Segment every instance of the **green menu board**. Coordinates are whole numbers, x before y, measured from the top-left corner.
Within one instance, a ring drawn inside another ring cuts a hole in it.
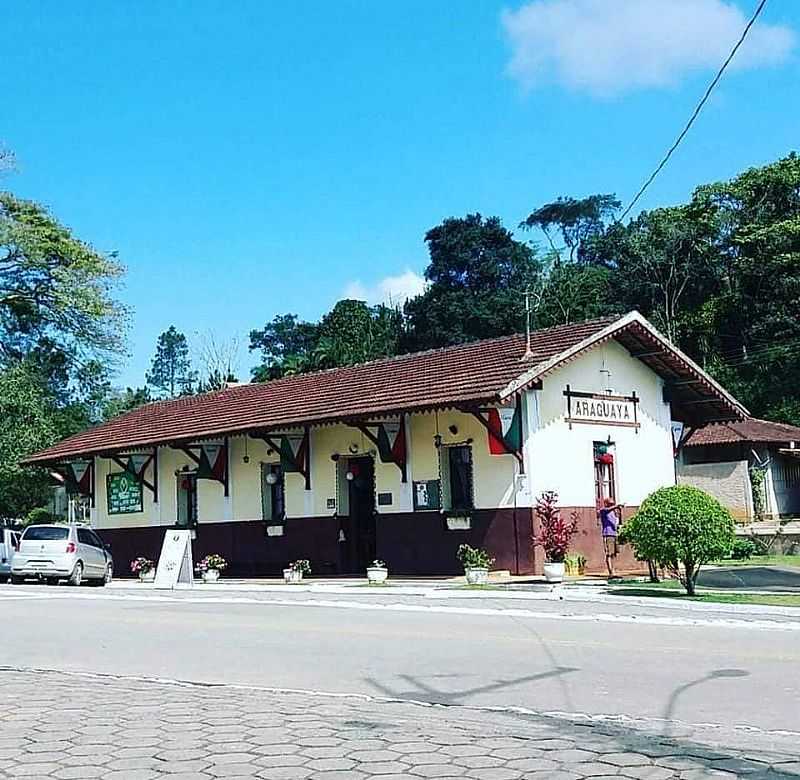
[[[123,472],[107,475],[107,488],[108,510],[109,515],[116,514],[134,513],[143,511],[143,498],[142,487],[130,473]]]

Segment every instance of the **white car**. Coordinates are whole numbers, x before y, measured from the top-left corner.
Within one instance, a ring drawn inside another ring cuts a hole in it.
[[[0,528],[0,583],[4,583],[8,580],[11,570],[11,560],[17,549],[21,532],[7,528]]]
[[[71,585],[79,585],[86,581],[101,586],[111,581],[113,574],[113,560],[108,548],[90,527],[72,524],[31,525],[23,531],[18,548],[11,561],[11,582],[17,584],[32,578],[54,585],[62,579],[67,579]]]

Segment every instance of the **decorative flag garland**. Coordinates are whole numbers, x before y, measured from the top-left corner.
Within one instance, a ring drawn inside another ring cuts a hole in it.
[[[279,451],[281,467],[284,472],[291,473],[298,473],[307,474],[308,470],[307,466],[308,454],[307,439],[305,434],[285,434],[280,436],[280,449]]]
[[[92,491],[92,470],[90,461],[75,461],[65,464],[65,475],[68,492],[83,495],[91,495]]]
[[[407,456],[405,427],[402,417],[395,421],[383,422],[370,427],[377,427],[377,444],[380,460],[384,463],[394,463],[401,467],[406,464]]]
[[[225,483],[227,476],[227,447],[223,444],[202,444],[199,448],[199,460],[197,470],[197,478],[202,479],[211,479]]]
[[[522,422],[521,405],[517,403],[516,407],[504,408],[491,408],[487,410],[487,423],[489,450],[491,455],[502,455],[520,452],[522,448]]]

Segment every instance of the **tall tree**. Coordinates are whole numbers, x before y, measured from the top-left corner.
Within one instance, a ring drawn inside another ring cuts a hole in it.
[[[399,310],[382,305],[372,307],[359,300],[344,299],[339,301],[329,313],[324,316],[319,325],[319,339],[314,352],[316,365],[321,368],[350,365],[397,354],[402,334],[402,316]]]
[[[18,363],[0,371],[0,518],[22,518],[33,508],[44,505],[49,497],[49,481],[46,470],[21,467],[19,461],[36,450],[47,447],[59,437],[55,406],[47,387],[36,370],[24,363]]]
[[[264,381],[281,377],[288,373],[299,373],[310,368],[313,364],[312,356],[319,339],[319,326],[315,324],[299,320],[296,314],[284,314],[276,316],[261,329],[251,331],[249,348],[251,352],[257,351],[261,353],[261,363],[252,370],[253,380]]]
[[[150,371],[146,373],[146,382],[162,396],[173,398],[179,395],[191,393],[197,375],[192,371],[187,337],[173,325],[161,334],[157,341],[155,354],[152,362]]]
[[[460,218],[450,218],[427,232],[425,238],[430,256],[430,262],[424,274],[430,285],[423,294],[407,302],[405,306],[408,330],[405,345],[413,350],[438,347],[516,332],[525,327],[524,291],[540,282],[541,267],[532,248],[514,238],[497,217],[484,218],[479,213]]]
[[[124,271],[112,256],[103,254],[77,238],[42,207],[30,201],[20,200],[8,192],[0,194],[0,365],[22,359],[46,343],[48,351],[60,351],[71,365],[96,356],[106,363],[122,352],[126,311],[113,297],[113,287]]]

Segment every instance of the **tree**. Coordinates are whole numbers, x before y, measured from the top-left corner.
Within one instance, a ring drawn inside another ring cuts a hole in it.
[[[250,331],[249,351],[261,351],[262,362],[251,371],[255,381],[267,381],[292,373],[300,373],[313,365],[312,356],[319,339],[319,325],[302,321],[294,314],[276,315],[263,329]]]
[[[22,518],[32,509],[47,502],[49,481],[47,472],[43,469],[20,466],[20,460],[33,452],[51,445],[59,436],[55,407],[51,396],[34,369],[23,363],[19,363],[0,372],[0,517],[11,518]]]
[[[690,596],[695,594],[696,579],[702,566],[729,553],[735,540],[734,524],[730,514],[716,499],[696,487],[685,485],[677,485],[659,489],[646,498],[635,515],[624,525],[620,541],[632,544],[637,558],[656,562],[677,577]]]
[[[408,330],[403,345],[410,349],[434,348],[517,332],[525,326],[524,291],[540,282],[541,267],[532,248],[516,240],[497,217],[484,218],[479,214],[472,214],[462,218],[449,218],[425,234],[431,261],[424,274],[430,285],[423,294],[405,303]]]
[[[317,366],[323,368],[351,365],[397,354],[402,333],[402,316],[398,310],[382,305],[371,307],[359,300],[344,299],[339,301],[329,313],[324,316],[319,325],[319,339],[314,351],[314,359]]]
[[[606,269],[587,262],[585,248],[605,230],[607,220],[620,208],[620,203],[613,194],[597,194],[581,199],[561,197],[534,210],[519,226],[524,230],[538,229],[545,237],[548,246],[545,255],[546,267],[535,297],[534,316],[536,327],[544,327],[586,320],[607,314],[619,309],[610,296],[610,273]]]
[[[672,342],[681,343],[683,334],[692,332],[692,321],[709,296],[716,292],[715,263],[707,232],[691,215],[687,206],[643,212],[626,226],[617,223],[609,227],[603,236],[594,236],[585,253],[598,265],[613,270],[610,280],[610,298],[621,303],[624,309],[636,308],[649,317]]]
[[[126,310],[112,297],[113,287],[124,271],[112,255],[102,254],[76,237],[38,204],[19,199],[9,193],[0,193],[0,366],[22,359],[45,343],[51,351],[59,351],[70,365],[95,356],[107,363],[122,351]]]
[[[153,400],[147,387],[142,387],[134,388],[128,387],[124,390],[118,389],[112,389],[104,400],[102,411],[102,419],[106,421],[151,402]]]
[[[561,197],[534,210],[520,225],[521,229],[530,230],[537,228],[545,235],[551,250],[562,263],[573,263],[581,258],[581,248],[594,237],[603,233],[606,223],[622,205],[614,194],[594,194],[582,199],[577,199],[570,197]],[[564,244],[559,245],[556,241],[556,232]]]
[[[159,336],[156,347],[156,352],[152,362],[150,371],[146,375],[146,382],[164,396],[171,398],[181,395],[191,393],[197,375],[192,371],[189,355],[189,346],[185,335],[177,330],[175,326],[171,326]]]
[[[198,392],[205,392],[221,390],[229,383],[238,381],[237,376],[240,357],[240,342],[238,338],[222,339],[210,331],[199,336],[197,340],[198,345],[195,358],[196,363],[199,367],[198,374]]]

